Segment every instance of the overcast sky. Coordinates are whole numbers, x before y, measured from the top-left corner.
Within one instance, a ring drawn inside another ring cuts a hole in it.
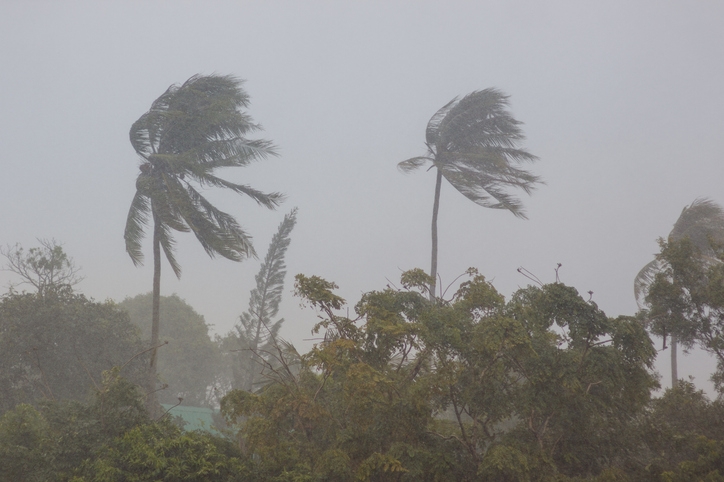
[[[429,232],[435,173],[400,174],[397,162],[424,153],[424,130],[431,115],[454,97],[492,86],[509,93],[513,115],[525,123],[526,147],[541,159],[530,168],[548,183],[524,200],[529,220],[477,206],[446,185],[441,198],[439,272],[445,286],[471,265],[478,268],[506,296],[529,282],[515,270],[522,266],[547,283],[555,280],[554,266],[561,262],[560,279],[584,293],[592,289],[594,301],[610,316],[635,313],[632,279],[658,250],[656,238],[667,235],[682,208],[703,195],[724,204],[722,153],[724,149],[724,2],[445,1],[286,2],[194,1],[52,2],[8,0],[0,3],[0,200],[2,204],[0,244],[34,245],[36,237],[57,239],[84,270],[80,291],[99,300],[118,300],[151,290],[152,265],[150,239],[146,243],[147,265],[136,269],[125,252],[122,234],[140,163],[127,138],[130,126],[168,86],[196,74],[233,74],[242,78],[251,97],[250,115],[266,129],[259,136],[275,141],[282,156],[223,174],[228,178],[263,190],[286,192],[288,201],[275,213],[237,195],[208,193],[217,206],[235,215],[253,237],[261,257],[284,214],[297,205],[298,221],[287,256],[288,274],[282,313],[286,320],[282,335],[304,348],[316,314],[301,309],[291,294],[293,274],[319,275],[340,285],[339,293],[353,306],[361,294],[398,281],[401,271],[417,267],[429,269]],[[192,235],[177,236],[183,276],[177,281],[165,264],[161,293],[180,295],[223,335],[245,309],[260,262],[209,259]],[[704,355],[680,357],[680,376],[695,376],[697,385],[712,392],[707,379],[715,364]],[[658,364],[668,384],[668,350]],[[9,273],[0,273],[3,287],[13,279]]]

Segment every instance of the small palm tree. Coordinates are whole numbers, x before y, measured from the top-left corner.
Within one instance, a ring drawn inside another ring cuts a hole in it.
[[[724,240],[724,211],[717,203],[705,198],[698,198],[691,205],[684,207],[668,237],[669,242],[675,242],[687,238],[699,252],[705,261],[712,263],[720,263],[711,242],[720,243]],[[647,299],[649,288],[654,281],[657,274],[665,272],[667,268],[666,262],[657,257],[642,268],[637,275],[634,281],[634,294],[640,310],[650,308]],[[677,360],[678,339],[672,332],[671,337],[671,358],[672,388],[676,387],[678,379]],[[666,336],[664,332],[664,346],[666,342]]]
[[[255,254],[250,238],[232,216],[216,208],[201,193],[201,188],[212,187],[225,188],[250,197],[260,205],[274,210],[283,197],[278,193],[265,194],[248,186],[230,182],[215,175],[216,169],[242,166],[276,153],[271,141],[246,139],[246,135],[261,128],[241,109],[248,107],[249,100],[240,80],[232,76],[206,76],[194,75],[182,85],[173,85],[153,103],[149,111],[140,117],[130,128],[130,141],[140,159],[140,171],[136,183],[136,192],[130,207],[124,234],[126,250],[136,266],[143,262],[141,243],[148,225],[153,227],[153,254],[154,262],[151,355],[149,370],[149,394],[154,392],[157,367],[156,349],[158,345],[161,256],[161,249],[176,276],[180,277],[181,269],[174,255],[173,231],[193,233],[209,256],[219,255],[230,260],[239,261]],[[149,408],[153,405],[155,397],[149,397]]]
[[[521,123],[512,117],[508,110],[508,96],[496,89],[491,88],[473,92],[460,99],[455,98],[435,113],[428,123],[426,133],[427,154],[400,162],[397,166],[404,172],[410,172],[428,163],[435,168],[437,173],[432,218],[432,241],[430,298],[434,300],[437,274],[437,258],[438,246],[437,223],[441,185],[443,177],[462,194],[474,202],[484,207],[509,210],[517,217],[526,219],[521,202],[508,192],[512,188],[519,188],[530,194],[537,184],[542,182],[540,178],[519,167],[521,163],[537,161],[537,157],[517,146],[525,137],[520,127]]]

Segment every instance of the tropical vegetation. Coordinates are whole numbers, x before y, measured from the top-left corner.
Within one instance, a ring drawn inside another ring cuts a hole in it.
[[[6,268],[22,280],[0,297],[0,481],[397,481],[724,481],[724,217],[721,207],[703,198],[686,207],[655,259],[640,271],[634,290],[642,309],[631,316],[609,316],[591,299],[557,280],[520,288],[506,298],[477,269],[468,269],[450,296],[437,293],[437,215],[442,177],[475,203],[524,216],[521,204],[507,189],[532,190],[541,180],[518,166],[536,158],[517,145],[523,137],[518,123],[507,110],[507,97],[494,88],[472,93],[443,107],[428,123],[428,154],[399,164],[406,171],[428,164],[436,168],[432,270],[412,269],[383,289],[365,292],[354,305],[340,297],[336,283],[315,275],[296,274],[293,291],[317,316],[314,344],[305,354],[280,337],[287,251],[296,221],[296,208],[284,217],[261,264],[247,307],[230,333],[212,339],[206,319],[178,296],[159,296],[161,249],[177,277],[181,271],[174,252],[174,232],[193,231],[207,253],[238,261],[255,254],[251,241],[232,215],[219,211],[201,194],[206,187],[224,187],[274,209],[282,197],[218,178],[215,169],[241,166],[274,153],[272,143],[245,138],[258,128],[243,111],[249,100],[236,77],[196,76],[164,93],[133,126],[130,138],[142,162],[126,227],[126,249],[135,263],[141,263],[143,230],[153,227],[154,291],[121,301],[96,302],[80,293],[80,271],[56,240],[44,240],[27,251],[17,243],[0,250]],[[683,379],[662,393],[653,363],[657,353],[651,334],[709,351],[719,363],[712,377],[719,396],[715,401]],[[204,424],[190,420],[192,412],[204,413]]]
[[[663,310],[655,308],[651,312],[652,303],[656,304],[657,290],[651,288],[655,282],[660,290],[662,283],[674,281],[675,272],[667,255],[669,251],[665,248],[668,244],[688,240],[704,265],[715,265],[722,262],[717,256],[717,250],[724,241],[724,209],[710,199],[701,198],[695,200],[691,205],[685,206],[665,241],[661,239],[662,252],[640,270],[634,281],[634,294],[647,324],[653,333],[663,338],[665,349],[667,337],[670,337],[671,369],[671,383],[674,388],[679,380],[677,366],[677,352],[679,341],[683,342],[685,347],[691,347],[695,341],[692,336],[681,337],[679,331],[675,327],[679,315],[678,310]]]

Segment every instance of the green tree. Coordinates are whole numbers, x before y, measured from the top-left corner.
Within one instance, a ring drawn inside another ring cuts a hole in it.
[[[724,400],[718,399],[712,401],[700,390],[696,390],[693,383],[681,379],[675,388],[667,389],[661,397],[651,400],[645,417],[633,427],[641,436],[642,443],[635,456],[651,475],[655,475],[674,470],[683,462],[697,460],[702,439],[724,441]]]
[[[0,418],[0,482],[31,481],[159,481],[200,481],[215,480],[226,481],[249,480],[238,450],[230,440],[199,432],[184,432],[167,417],[151,421],[144,407],[143,398],[137,386],[118,376],[119,372],[117,368],[106,372],[90,403],[45,401],[36,408],[22,404]]]
[[[163,383],[168,385],[167,389],[158,392],[159,403],[178,404],[178,397],[183,398],[183,404],[194,406],[207,406],[214,403],[214,387],[216,378],[221,370],[221,356],[218,346],[209,335],[209,326],[202,315],[182,299],[175,295],[160,297],[160,323],[159,340],[168,343],[159,348],[159,378]],[[139,327],[144,340],[151,340],[151,328],[147,322],[151,318],[152,292],[123,300],[117,306],[122,310],[127,311],[132,323]]]
[[[667,238],[670,243],[688,239],[699,253],[701,262],[706,265],[721,262],[716,256],[715,244],[724,242],[724,210],[716,203],[708,199],[702,198],[696,200],[690,205],[684,207]],[[634,294],[640,309],[645,310],[651,307],[651,300],[647,299],[649,295],[651,285],[657,276],[671,276],[671,266],[663,256],[659,255],[640,270],[634,281]],[[671,316],[659,316],[651,317],[648,312],[647,321],[653,333],[663,337],[665,347],[667,334],[671,336],[671,366],[672,388],[678,383],[677,361],[677,351],[679,338],[673,330]],[[693,341],[690,337],[684,341],[689,348]]]
[[[128,315],[112,302],[97,303],[78,294],[62,291],[41,293],[6,294],[0,301],[0,414],[20,403],[35,403],[40,400],[86,400],[94,386],[100,382],[102,372],[116,366],[124,366],[123,374],[133,381],[141,382],[142,365],[148,359],[137,355],[144,351],[137,328],[130,323]]]
[[[256,287],[251,291],[248,310],[240,316],[240,320],[226,342],[227,346],[234,353],[232,365],[234,382],[232,386],[251,392],[260,380],[260,375],[266,364],[270,363],[274,364],[274,355],[276,355],[277,335],[284,319],[273,320],[277,315],[282,297],[286,267],[284,260],[290,241],[291,232],[296,223],[296,207],[284,219],[273,237],[259,272],[255,277]]]
[[[573,288],[558,284],[521,290],[508,302],[474,269],[451,300],[431,302],[426,295],[431,278],[419,269],[402,274],[402,290],[389,289],[365,294],[355,308],[357,319],[338,315],[346,302],[334,293],[335,285],[320,278],[297,275],[295,289],[307,303],[319,311],[321,319],[316,329],[324,331],[324,340],[302,357],[300,370],[295,374],[283,364],[269,376],[274,381],[256,393],[234,390],[222,400],[222,412],[238,427],[244,453],[258,461],[258,479],[286,476],[291,480],[433,480],[437,481],[510,480],[565,480],[565,476],[585,477],[615,468],[615,461],[633,444],[620,444],[634,419],[642,413],[657,382],[650,371],[656,353],[644,328],[631,317],[608,318],[595,304],[583,300]]]
[[[96,452],[93,458],[87,460],[80,471],[82,475],[73,482],[94,481],[133,481],[142,482],[171,481],[204,482],[212,480],[228,482],[253,480],[248,477],[248,470],[239,457],[238,449],[229,440],[198,431],[185,432],[170,423],[141,424],[129,430]]]
[[[136,183],[136,192],[130,207],[124,234],[127,251],[136,266],[143,261],[141,242],[148,224],[152,224],[154,269],[151,341],[152,347],[149,368],[149,404],[153,404],[157,366],[161,261],[161,249],[177,277],[182,273],[174,254],[173,231],[185,232],[192,231],[209,256],[219,255],[236,262],[255,254],[250,238],[232,216],[218,209],[201,194],[200,188],[219,187],[250,197],[259,204],[271,209],[276,208],[283,196],[278,193],[266,194],[246,185],[233,183],[213,174],[220,168],[241,167],[275,153],[272,143],[265,140],[248,140],[245,135],[260,129],[242,109],[248,107],[249,99],[240,80],[232,76],[205,76],[195,75],[181,85],[173,85],[152,104],[151,108],[131,126],[130,141],[140,160],[140,171]]]
[[[654,324],[659,323],[663,326],[657,329],[667,331],[689,345],[696,344],[716,357],[718,362],[717,371],[711,376],[720,393],[724,390],[724,246],[720,245],[716,248],[717,257],[713,261],[706,252],[702,252],[688,237],[680,240],[660,241],[661,251],[658,257],[664,264],[665,269],[657,274],[649,287],[646,300],[650,307],[645,314]]]
[[[437,276],[438,233],[437,224],[441,186],[443,177],[462,194],[475,203],[489,208],[510,210],[516,217],[525,218],[522,203],[508,192],[513,188],[519,188],[530,194],[541,179],[518,166],[522,163],[536,161],[537,157],[517,146],[525,138],[519,123],[507,110],[508,96],[493,88],[480,91],[472,92],[461,99],[455,98],[435,113],[428,123],[426,133],[427,154],[400,162],[397,166],[404,172],[410,172],[428,163],[436,169],[436,179],[431,230],[432,240],[430,297],[434,299]]]
[[[35,407],[22,403],[0,417],[0,481],[34,480],[41,481],[69,481],[86,460],[93,458],[98,450],[133,427],[150,422],[141,400],[137,385],[131,383],[118,375],[121,370],[117,367],[104,373],[88,404],[72,401],[43,401]]]

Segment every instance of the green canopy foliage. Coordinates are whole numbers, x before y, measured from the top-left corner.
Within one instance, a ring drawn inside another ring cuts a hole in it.
[[[79,294],[45,291],[44,295],[40,293],[9,293],[0,298],[0,414],[20,403],[35,403],[41,400],[86,400],[94,386],[100,383],[102,372],[116,366],[123,366],[123,374],[133,380],[140,381],[143,356],[133,357],[144,350],[137,328],[130,322],[128,315],[112,302],[97,303]]]
[[[326,480],[544,480],[556,476],[600,473],[622,451],[617,438],[645,407],[656,382],[650,371],[656,353],[644,329],[634,318],[608,318],[594,304],[583,300],[574,289],[558,284],[521,290],[507,303],[483,277],[473,270],[449,303],[430,302],[424,294],[428,278],[417,271],[403,275],[403,289],[367,293],[355,307],[358,318],[352,319],[336,314],[345,302],[331,291],[335,285],[319,278],[297,276],[296,291],[323,316],[316,329],[325,331],[324,341],[303,356],[300,372],[289,371],[284,363],[270,377],[274,381],[258,393],[232,391],[222,402],[222,411],[239,429],[240,444],[247,455],[258,458],[258,478],[270,479],[281,476]]]
[[[104,373],[103,381],[90,403],[45,401],[36,408],[22,403],[0,418],[0,482],[33,481],[160,481],[235,481],[248,480],[237,449],[231,441],[202,432],[184,432],[166,417],[156,421],[149,419],[144,407],[143,396],[133,384],[118,376],[118,368]]]
[[[657,258],[665,268],[657,273],[649,287],[646,300],[650,307],[646,315],[655,328],[667,331],[690,345],[696,344],[716,356],[718,364],[717,372],[712,377],[718,390],[722,393],[724,385],[724,262],[724,252],[721,245],[714,244],[716,254],[715,261],[711,261],[711,255],[700,249],[688,237],[680,240],[661,241],[661,251]]]

